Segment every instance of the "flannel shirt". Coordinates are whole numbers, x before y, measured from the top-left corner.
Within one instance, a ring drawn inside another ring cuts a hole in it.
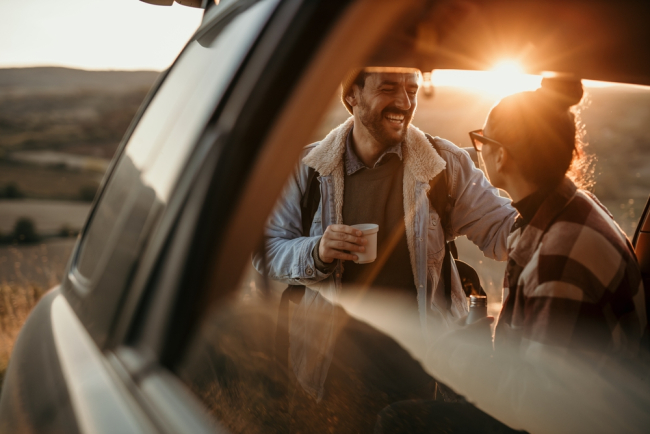
[[[642,335],[646,327],[645,296],[640,271],[631,244],[604,206],[590,193],[579,189],[566,177],[561,184],[547,196],[529,223],[520,227],[516,224],[508,242],[509,257],[504,284],[504,301],[495,332],[495,350],[509,346],[525,358],[535,359],[548,352],[583,356],[598,364],[598,355],[631,357],[637,354]]]

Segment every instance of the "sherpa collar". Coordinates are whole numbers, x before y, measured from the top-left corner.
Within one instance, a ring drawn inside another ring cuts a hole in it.
[[[420,273],[417,268],[416,235],[415,223],[416,219],[416,209],[418,205],[416,190],[419,182],[425,184],[425,191],[429,189],[429,181],[446,168],[446,162],[436,151],[423,132],[411,125],[408,129],[402,148],[404,167],[403,189],[405,230],[413,274],[418,288],[425,287],[426,272]],[[333,130],[315,147],[303,159],[303,163],[313,168],[323,176],[331,176],[333,183],[333,197],[335,212],[335,220],[337,224],[343,224],[342,211],[344,199],[344,159],[347,135],[354,123],[354,118],[350,117],[342,124]],[[422,308],[420,313],[424,316],[424,293],[417,297]]]
[[[437,153],[422,131],[410,124],[403,147],[405,169],[409,170],[417,181],[427,183],[446,167],[446,162]],[[343,165],[346,140],[347,135],[354,123],[354,117],[350,116],[343,124],[332,130],[303,160],[303,164],[313,168],[323,176],[333,175],[338,166]]]

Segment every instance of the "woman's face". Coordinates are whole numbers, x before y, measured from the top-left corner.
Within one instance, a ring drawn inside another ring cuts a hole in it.
[[[482,150],[479,156],[485,173],[492,185],[498,188],[503,188],[503,185],[500,173],[497,171],[496,158],[499,146],[487,143],[483,145]],[[489,119],[484,128],[484,136],[490,138],[494,138],[491,134]]]

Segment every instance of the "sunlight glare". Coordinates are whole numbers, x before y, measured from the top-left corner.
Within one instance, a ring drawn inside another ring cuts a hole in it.
[[[435,86],[449,86],[467,88],[480,91],[501,98],[514,93],[536,89],[540,86],[542,77],[537,75],[523,74],[521,66],[515,61],[507,60],[496,63],[492,70],[488,71],[435,70],[432,75],[432,81]]]
[[[509,60],[505,60],[497,63],[492,69],[493,71],[501,73],[505,75],[510,75],[523,74],[523,71],[520,65],[515,61]]]

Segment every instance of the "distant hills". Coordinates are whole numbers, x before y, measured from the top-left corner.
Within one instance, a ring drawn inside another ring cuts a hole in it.
[[[32,151],[45,150],[104,158],[111,158],[137,110],[159,73],[154,71],[90,71],[53,67],[0,69],[0,157],[14,151]]]
[[[0,166],[0,189],[9,182],[16,183],[30,197],[53,198],[70,198],[78,196],[78,179],[67,192],[62,187],[52,191],[37,188],[28,182],[56,175],[32,170],[19,176],[17,166],[21,155],[34,159],[39,151],[49,151],[43,158],[63,154],[107,160],[111,158],[142,101],[159,73],[154,71],[88,71],[65,68],[43,67],[30,68],[0,69]],[[612,211],[628,234],[632,233],[650,191],[650,87],[613,85],[608,87],[585,87],[586,96],[580,109],[588,143],[587,152],[595,156],[594,175],[596,183],[593,190]],[[446,138],[461,146],[470,146],[467,132],[481,127],[490,109],[497,101],[496,97],[476,91],[452,87],[437,87],[433,99],[420,96],[414,124],[426,132]],[[340,102],[338,95],[333,95],[330,110],[312,140],[319,140],[349,116]],[[12,153],[16,158],[7,158]],[[56,185],[52,180],[47,185]]]
[[[65,92],[85,90],[106,91],[127,91],[131,89],[139,89],[150,86],[160,73],[155,71],[90,71],[59,67],[34,67],[32,68],[20,68],[0,69],[0,94],[10,91],[58,91]]]
[[[34,199],[91,200],[103,175],[103,171],[114,154],[135,114],[159,73],[154,71],[90,71],[53,67],[0,69],[0,197],[25,197]],[[13,196],[6,193],[14,192]]]

